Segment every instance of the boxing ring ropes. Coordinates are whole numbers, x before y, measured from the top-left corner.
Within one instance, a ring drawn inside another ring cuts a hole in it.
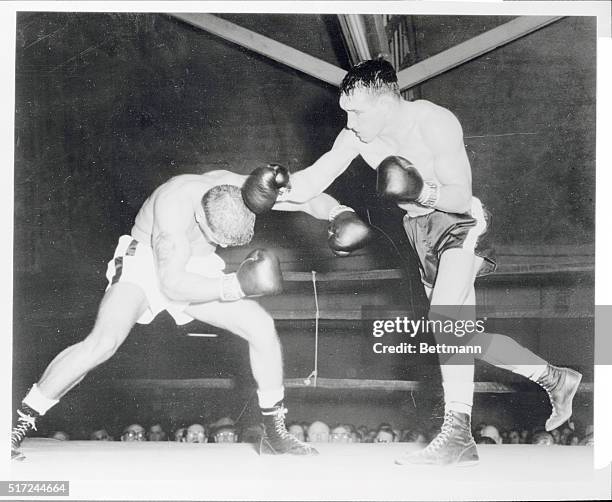
[[[21,446],[27,460],[10,464],[10,478],[16,480],[70,480],[70,499],[223,500],[494,500],[609,499],[611,486],[610,469],[594,470],[592,446],[479,445],[480,464],[471,467],[398,466],[393,460],[407,450],[416,450],[423,447],[414,443],[346,444],[328,443],[316,445],[320,455],[306,457],[284,456],[259,456],[256,447],[250,444],[193,444],[169,442],[135,442],[59,441],[51,439],[30,438]],[[413,381],[340,379],[322,377],[318,374],[319,318],[346,318],[347,312],[320,312],[316,280],[355,279],[364,275],[397,279],[401,270],[358,272],[336,272],[325,274],[290,272],[285,274],[288,281],[312,281],[315,301],[315,322],[313,371],[305,378],[285,379],[286,388],[358,389],[375,390],[419,391],[423,384]],[[200,387],[231,390],[235,387],[233,380],[225,378],[172,381],[145,379],[124,381],[133,387],[179,388]],[[476,382],[475,392],[508,393],[518,391],[515,386],[491,382]],[[305,312],[275,312],[275,318],[304,318]],[[592,392],[592,384],[583,383],[579,392]],[[347,315],[356,319],[360,312],[356,310]]]

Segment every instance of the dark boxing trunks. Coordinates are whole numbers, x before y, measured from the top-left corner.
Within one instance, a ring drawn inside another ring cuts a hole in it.
[[[442,253],[448,249],[457,248],[472,250],[476,256],[482,257],[484,260],[476,276],[482,276],[492,273],[496,267],[493,250],[488,244],[486,239],[491,223],[491,214],[485,209],[477,198],[473,198],[472,205],[470,212],[465,214],[448,213],[436,210],[425,215],[413,217],[405,216],[403,222],[406,233],[408,238],[419,257],[422,282],[430,289],[434,286]]]

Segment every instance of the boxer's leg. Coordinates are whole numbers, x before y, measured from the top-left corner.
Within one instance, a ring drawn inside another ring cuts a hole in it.
[[[15,453],[27,433],[36,428],[36,418],[45,414],[60,398],[81,381],[88,372],[111,357],[127,337],[131,329],[148,304],[141,288],[129,283],[117,283],[107,290],[101,302],[94,326],[90,334],[82,341],[67,348],[57,355],[47,367],[38,383],[34,385],[24,399],[22,406],[17,412],[17,422],[12,432],[12,447]],[[19,457],[18,453],[12,455]]]
[[[284,421],[284,417],[287,411],[282,402],[284,398],[282,353],[281,346],[272,318],[257,302],[250,300],[241,300],[233,302],[215,302],[189,305],[185,310],[186,314],[198,320],[227,330],[246,340],[249,346],[249,354],[252,372],[258,388],[257,391],[265,429],[260,452],[273,454],[288,453],[301,455],[316,453],[314,448],[297,440],[287,432]]]
[[[474,371],[473,356],[462,354],[460,358],[452,357],[441,361],[442,384],[444,392],[445,416],[441,431],[429,444],[426,448],[418,452],[402,456],[395,461],[399,464],[468,465],[472,465],[478,462],[478,455],[471,431],[471,415],[474,387]],[[429,320],[452,321],[475,320],[475,300],[474,281],[483,259],[475,256],[473,251],[454,248],[444,252],[441,257],[436,282],[432,291]],[[435,331],[436,343],[459,345],[460,338],[450,339],[456,335]]]

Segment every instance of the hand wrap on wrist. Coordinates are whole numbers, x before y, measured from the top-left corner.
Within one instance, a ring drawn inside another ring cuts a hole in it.
[[[231,301],[236,301],[241,299],[245,297],[237,277],[236,273],[230,273],[232,274],[227,274],[221,277],[220,286],[220,293],[219,295],[221,300],[226,302]]]

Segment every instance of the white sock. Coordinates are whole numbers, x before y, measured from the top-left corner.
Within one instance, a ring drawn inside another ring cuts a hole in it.
[[[257,390],[258,399],[260,408],[271,408],[275,406],[278,402],[284,400],[284,388],[282,385],[280,388],[267,390]]]
[[[42,416],[52,407],[60,401],[57,399],[50,399],[42,394],[36,384],[34,384],[22,402],[37,412]]]
[[[458,412],[467,414],[471,417],[472,406],[465,403],[453,401],[454,402],[449,402],[445,403],[445,413],[452,410]]]
[[[451,410],[471,415],[471,412],[473,404],[474,382],[467,381],[463,382],[444,382],[442,383],[444,391],[445,412]]]

